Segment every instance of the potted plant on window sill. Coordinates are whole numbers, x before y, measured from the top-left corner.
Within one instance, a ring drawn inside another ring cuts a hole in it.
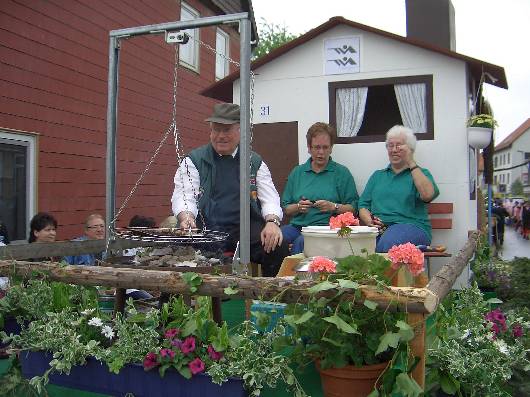
[[[491,115],[485,114],[481,114],[472,116],[468,119],[467,126],[468,142],[470,146],[476,149],[482,149],[486,147],[490,144],[492,138],[493,130],[497,123]]]

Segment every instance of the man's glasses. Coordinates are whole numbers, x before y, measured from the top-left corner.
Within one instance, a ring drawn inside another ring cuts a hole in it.
[[[332,147],[328,145],[313,145],[312,144],[311,149],[315,151],[321,151],[319,150],[326,151],[328,150]]]
[[[105,227],[105,225],[103,224],[97,224],[99,225],[95,225],[87,226],[87,229],[104,229]]]

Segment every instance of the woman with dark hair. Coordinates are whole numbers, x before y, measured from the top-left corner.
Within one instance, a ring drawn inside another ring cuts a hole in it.
[[[31,219],[30,225],[30,231],[28,241],[29,243],[40,242],[54,242],[56,238],[57,220],[51,215],[45,212],[40,212]]]

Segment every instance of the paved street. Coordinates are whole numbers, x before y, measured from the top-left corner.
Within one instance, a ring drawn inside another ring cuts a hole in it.
[[[516,233],[513,227],[506,227],[505,229],[504,244],[501,250],[499,250],[499,256],[506,260],[511,260],[515,257],[525,257],[530,258],[530,240],[524,240],[520,234]]]

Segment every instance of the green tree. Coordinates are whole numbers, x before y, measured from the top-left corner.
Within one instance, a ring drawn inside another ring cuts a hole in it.
[[[524,194],[524,188],[522,183],[520,179],[518,178],[511,184],[510,191],[511,195],[520,196]]]
[[[277,24],[267,22],[264,18],[260,18],[262,22],[258,23],[259,39],[258,45],[254,51],[253,56],[253,60],[257,59],[269,53],[274,49],[298,37],[297,35],[290,33],[285,25],[282,26]]]

